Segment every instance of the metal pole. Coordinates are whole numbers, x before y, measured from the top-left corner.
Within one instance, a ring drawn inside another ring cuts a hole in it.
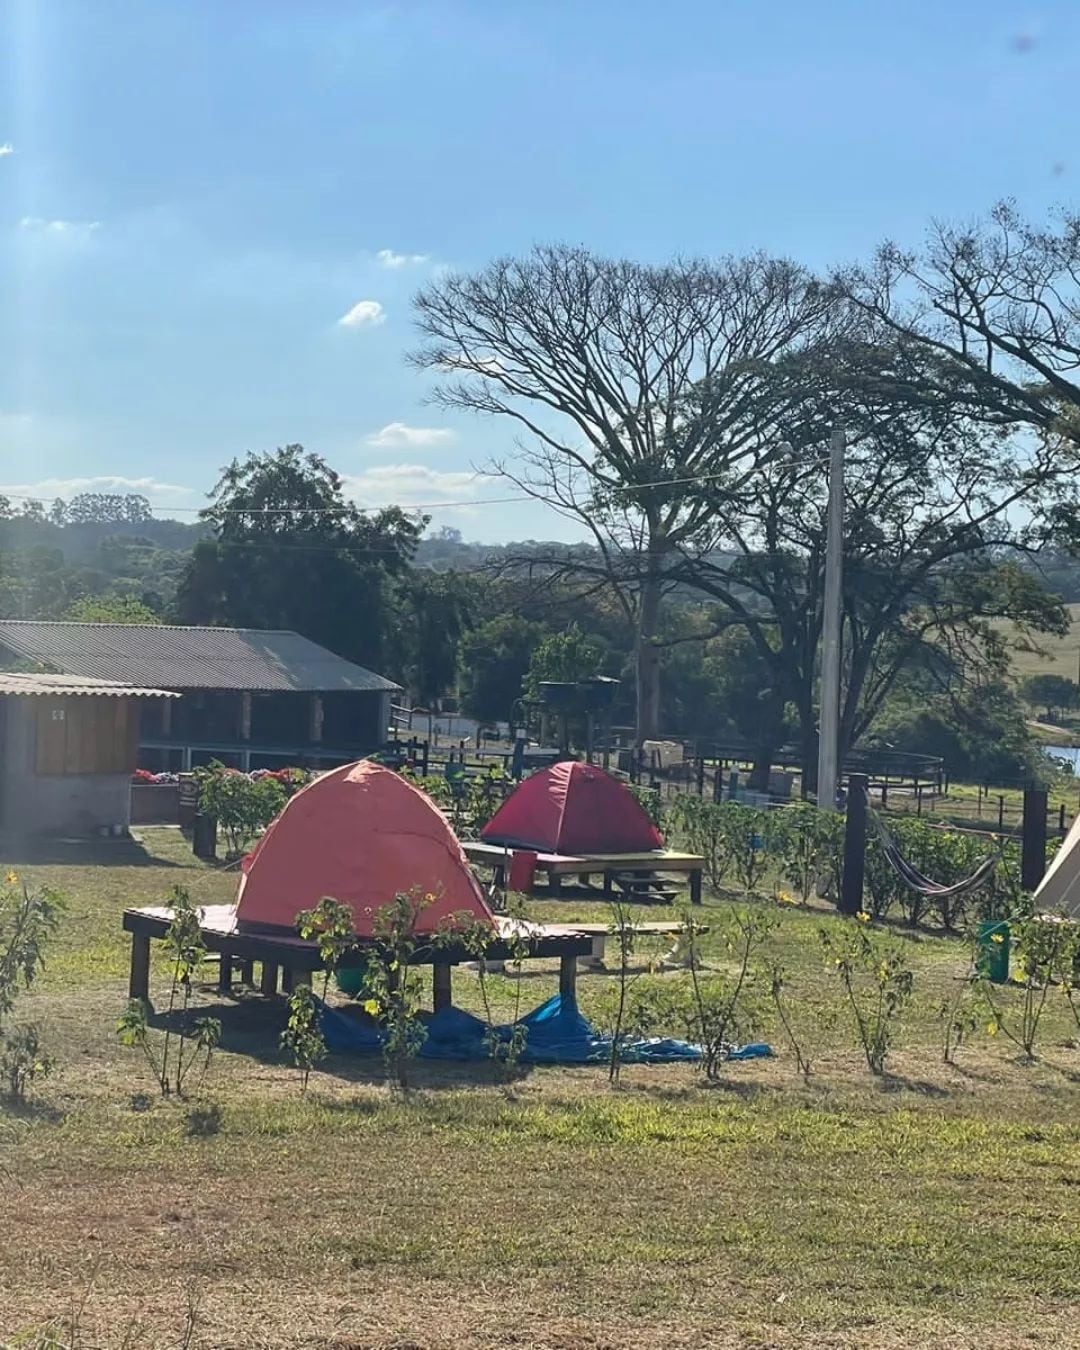
[[[842,591],[842,556],[844,500],[843,491],[845,436],[842,429],[834,429],[830,439],[829,489],[824,590],[817,798],[819,808],[835,812],[838,771],[841,663]]]

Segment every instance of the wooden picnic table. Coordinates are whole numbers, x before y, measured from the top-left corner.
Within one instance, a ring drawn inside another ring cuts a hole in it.
[[[219,989],[228,993],[236,965],[246,983],[254,985],[254,963],[261,963],[260,991],[269,996],[277,994],[280,971],[282,992],[289,993],[296,983],[309,982],[313,971],[324,968],[316,944],[288,931],[237,923],[235,905],[212,905],[199,910],[202,939],[208,951],[220,954]],[[577,957],[591,955],[595,936],[574,925],[546,925],[514,919],[508,916],[495,916],[491,941],[484,953],[484,961],[495,962],[518,958],[523,936],[528,946],[523,959],[559,959],[560,993],[565,997],[576,998]],[[132,936],[128,997],[149,1001],[150,941],[166,937],[174,915],[170,907],[149,907],[124,910],[121,926]],[[451,1006],[451,974],[453,966],[476,959],[476,953],[460,944],[418,949],[410,964],[432,965],[434,1011]],[[376,944],[360,939],[355,948],[356,962],[363,961]]]
[[[545,874],[550,895],[560,895],[562,878],[575,875],[586,885],[593,874],[601,874],[603,878],[603,896],[609,899],[613,893],[616,878],[620,875],[670,873],[688,876],[691,903],[701,904],[704,861],[703,856],[667,849],[630,853],[565,855],[540,852],[536,853],[536,871]],[[496,885],[504,886],[513,854],[522,850],[508,846],[477,841],[463,841],[462,847],[471,862],[494,868]]]

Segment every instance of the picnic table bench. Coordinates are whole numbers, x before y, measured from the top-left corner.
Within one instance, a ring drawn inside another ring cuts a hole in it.
[[[604,898],[611,898],[617,886],[635,899],[657,898],[670,901],[671,893],[656,883],[661,874],[680,874],[688,877],[691,903],[701,904],[704,857],[671,849],[640,852],[580,855],[567,855],[537,852],[535,870],[546,876],[549,895],[560,895],[563,877],[576,876],[583,885],[589,885],[592,874],[602,875]],[[504,886],[514,852],[522,852],[509,846],[478,841],[464,841],[462,847],[469,861],[494,868],[496,885]]]
[[[261,964],[260,991],[270,997],[278,992],[280,975],[282,992],[289,993],[296,983],[310,982],[312,972],[324,968],[316,944],[288,931],[237,923],[235,905],[210,905],[200,909],[200,930],[206,950],[219,956],[219,988],[224,994],[230,990],[235,966],[239,965],[246,982],[254,984],[254,963]],[[546,925],[495,915],[492,939],[483,956],[486,962],[508,961],[520,954],[521,938],[527,939],[524,959],[558,959],[560,992],[566,998],[576,998],[577,958],[592,954],[595,935],[575,925]],[[149,1001],[150,941],[166,937],[174,914],[170,908],[156,906],[124,910],[121,926],[132,936],[128,997]],[[475,960],[476,954],[460,944],[418,949],[410,963],[432,966],[434,1012],[451,1005],[452,966]],[[355,951],[357,963],[363,960],[376,944],[359,938]]]

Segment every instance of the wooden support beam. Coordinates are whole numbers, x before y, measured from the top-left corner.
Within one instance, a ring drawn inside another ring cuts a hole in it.
[[[576,1002],[577,960],[576,956],[562,956],[560,960],[559,979],[559,989],[560,997],[565,1001]]]
[[[292,995],[296,982],[295,973],[292,967],[288,966],[282,966],[281,992],[286,995]]]
[[[445,963],[437,962],[432,965],[433,981],[433,1011],[437,1013],[448,1009],[452,1004],[452,965]]]
[[[132,940],[129,980],[129,998],[149,1001],[150,939],[148,935],[133,933]]]
[[[862,911],[865,870],[865,853],[869,781],[867,775],[851,774],[848,783],[843,868],[841,891],[838,901],[838,908],[841,913],[852,915]]]
[[[221,953],[219,963],[218,991],[223,994],[229,994],[231,990],[233,971],[232,959],[225,953]]]
[[[699,906],[702,902],[703,869],[699,869],[689,872],[689,890],[691,903]]]
[[[277,994],[278,978],[278,964],[263,960],[262,965],[262,970],[260,986],[261,993],[266,996],[273,996]]]
[[[1023,796],[1023,815],[1021,857],[1021,884],[1024,890],[1034,891],[1042,881],[1046,868],[1048,794],[1045,789],[1030,787],[1025,789]]]
[[[254,959],[242,959],[239,963],[240,979],[243,984],[249,987],[254,987]]]

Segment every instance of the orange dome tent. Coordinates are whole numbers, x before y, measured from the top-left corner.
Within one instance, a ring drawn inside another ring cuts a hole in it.
[[[366,760],[326,773],[295,795],[268,829],[246,862],[238,893],[236,923],[295,930],[296,915],[328,896],[352,907],[357,935],[372,937],[376,912],[400,893],[416,889],[437,897],[422,913],[417,929],[430,932],[453,915],[493,924],[493,916],[449,823],[430,798],[395,772]]]
[[[484,842],[554,854],[597,856],[612,854],[647,852],[664,848],[663,838],[629,788],[597,766],[567,760],[526,778],[480,833]]]

